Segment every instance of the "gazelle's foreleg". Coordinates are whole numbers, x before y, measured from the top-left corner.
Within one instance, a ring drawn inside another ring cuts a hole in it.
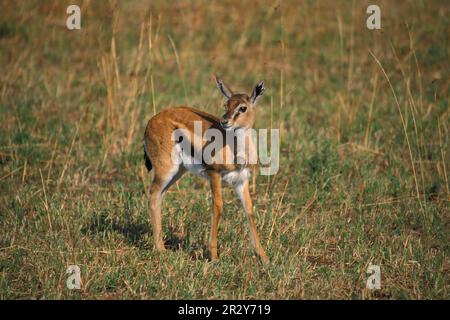
[[[218,237],[218,227],[223,208],[221,178],[220,174],[212,171],[209,175],[212,194],[212,205],[213,209],[209,244],[209,248],[212,260],[218,259],[217,247]]]
[[[254,214],[252,201],[249,190],[248,181],[244,181],[237,185],[235,189],[242,203],[247,216],[249,229],[250,231],[250,236],[252,244],[256,252],[264,263],[268,263],[269,259],[266,254],[260,243],[259,237],[254,219]]]

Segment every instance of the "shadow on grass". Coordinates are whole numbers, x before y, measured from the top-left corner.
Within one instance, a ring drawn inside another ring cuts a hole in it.
[[[137,247],[141,249],[150,250],[153,248],[152,243],[152,231],[150,226],[150,222],[138,222],[130,220],[115,219],[106,213],[102,213],[90,219],[81,230],[84,235],[104,235],[108,233],[117,233],[122,234],[129,244]],[[209,251],[206,245],[197,243],[193,243],[189,241],[189,237],[185,235],[179,235],[174,228],[169,227],[168,234],[164,240],[166,249],[176,252],[181,250],[187,252],[192,259],[197,260],[210,260]],[[148,234],[148,238],[144,237]]]
[[[179,235],[173,227],[169,227],[169,232],[168,237],[164,238],[165,248],[172,251],[182,251],[187,252],[192,260],[206,260],[210,261],[211,259],[209,252],[206,245],[201,243],[191,242],[189,235],[182,235],[184,236]]]
[[[169,227],[169,236],[164,239],[165,248],[172,251],[176,251],[189,249],[188,246],[187,236],[181,236],[175,232],[175,230],[171,227]]]
[[[130,245],[141,247],[145,247],[143,240],[144,234],[151,233],[151,229],[148,224],[144,223],[127,220],[123,221],[112,218],[106,213],[102,213],[91,218],[84,226],[81,230],[83,234],[88,235],[102,234],[113,233],[117,233],[122,234]]]

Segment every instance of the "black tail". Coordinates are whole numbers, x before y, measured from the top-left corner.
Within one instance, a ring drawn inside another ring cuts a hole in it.
[[[145,165],[147,169],[150,172],[151,171],[153,166],[152,165],[151,161],[148,156],[145,150],[145,145],[144,147],[144,155]]]

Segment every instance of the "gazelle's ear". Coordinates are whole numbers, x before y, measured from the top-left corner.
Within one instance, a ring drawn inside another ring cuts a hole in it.
[[[251,100],[254,105],[256,105],[259,99],[262,95],[265,90],[264,83],[264,81],[262,81],[258,83],[253,90],[251,97]]]
[[[227,99],[231,98],[231,97],[233,94],[232,90],[230,90],[227,86],[221,79],[216,76],[215,77],[215,78],[217,86],[221,92]]]

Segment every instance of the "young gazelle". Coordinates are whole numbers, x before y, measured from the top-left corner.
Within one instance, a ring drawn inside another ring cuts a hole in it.
[[[146,167],[149,171],[154,169],[154,177],[149,194],[149,207],[155,245],[158,251],[165,251],[161,228],[161,202],[166,191],[188,170],[209,180],[212,192],[212,202],[213,210],[209,244],[209,248],[212,259],[218,259],[217,246],[218,226],[222,211],[222,181],[232,185],[237,193],[242,203],[248,219],[251,241],[256,252],[265,264],[269,260],[260,243],[254,219],[253,206],[249,191],[249,181],[250,172],[249,155],[252,144],[248,143],[243,155],[246,159],[242,159],[242,154],[236,154],[236,147],[230,147],[229,139],[225,139],[227,135],[234,136],[232,140],[236,141],[237,136],[244,134],[254,126],[255,106],[265,90],[263,81],[256,85],[251,95],[239,93],[233,93],[220,79],[216,77],[217,86],[226,99],[226,112],[220,119],[208,113],[188,107],[178,107],[167,109],[157,114],[149,120],[144,137],[144,154]],[[207,144],[201,139],[201,145],[195,145],[195,122],[200,123],[202,137],[207,129],[214,129],[222,135],[223,140],[222,148],[211,157],[217,157],[218,161],[202,161],[194,165],[191,158],[193,150],[200,149],[204,150]],[[187,137],[190,148],[188,157],[180,148],[181,138],[178,142],[173,137],[173,133],[180,130],[187,133]],[[235,156],[229,157],[230,153]]]

